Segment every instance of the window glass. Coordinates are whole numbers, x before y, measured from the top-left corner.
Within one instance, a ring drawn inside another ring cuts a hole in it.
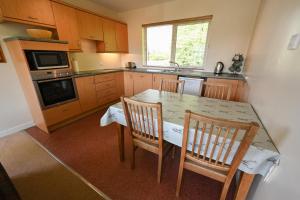
[[[144,63],[148,66],[158,66],[165,67],[174,66],[174,64],[170,64],[170,61],[178,63],[182,67],[202,68],[205,64],[205,60],[207,44],[207,39],[210,20],[199,20],[197,21],[191,21],[184,23],[176,24],[178,23],[152,26],[146,26],[144,30],[145,30],[145,40]]]
[[[178,25],[177,28],[176,49],[175,60],[180,66],[195,67],[199,66],[203,66],[204,62],[205,53],[208,28],[208,23],[197,23],[199,24],[194,24]]]
[[[152,66],[168,66],[170,65],[171,55],[172,32],[172,25],[164,25],[162,26],[149,27],[148,26],[146,35],[147,37],[147,56],[146,54],[147,60],[147,65]]]

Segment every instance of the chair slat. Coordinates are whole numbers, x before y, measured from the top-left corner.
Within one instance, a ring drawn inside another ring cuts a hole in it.
[[[207,153],[210,143],[210,142],[212,135],[214,127],[214,126],[215,125],[211,124],[210,130],[208,138],[206,142],[206,144],[203,156],[203,159],[204,161],[206,156],[207,158]]]
[[[203,142],[205,133],[206,131],[206,123],[203,123],[203,126],[201,131],[202,131],[200,140],[198,148],[197,157],[198,159],[200,155]]]
[[[223,167],[227,161],[227,159],[230,153],[232,147],[235,141],[236,136],[237,137],[239,130],[240,129],[236,128],[235,132],[234,132],[229,145],[225,154],[222,164]]]
[[[192,153],[191,151],[192,157],[194,155],[194,151],[197,138],[198,131],[199,121],[197,121],[195,126],[194,137],[193,143],[192,146]]]
[[[209,161],[210,163],[212,159],[215,151],[215,149],[218,143],[218,141],[222,131],[222,127],[219,127],[218,129],[217,136],[215,138],[213,147],[211,151],[210,158],[209,156]]]
[[[215,164],[217,164],[219,162],[224,149],[225,143],[226,145],[227,136],[228,136],[230,132],[230,128],[227,128],[227,129],[223,137],[223,140],[218,153],[217,156]]]

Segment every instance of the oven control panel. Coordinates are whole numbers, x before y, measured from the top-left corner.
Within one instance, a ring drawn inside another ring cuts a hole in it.
[[[68,68],[69,69],[65,69],[49,70],[45,70],[31,71],[32,80],[36,81],[37,80],[44,80],[57,78],[68,77],[73,75],[73,71],[72,70]]]

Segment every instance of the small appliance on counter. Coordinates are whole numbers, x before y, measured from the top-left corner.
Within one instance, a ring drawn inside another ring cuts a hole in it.
[[[132,69],[136,68],[136,63],[134,62],[127,62],[126,64],[126,68],[131,68]]]
[[[224,63],[219,61],[219,63],[218,61],[215,67],[214,73],[217,74],[222,74],[222,72],[224,68]]]

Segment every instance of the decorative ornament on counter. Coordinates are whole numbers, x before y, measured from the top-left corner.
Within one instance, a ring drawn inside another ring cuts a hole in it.
[[[233,64],[229,67],[229,71],[233,72],[235,74],[239,73],[240,71],[241,73],[241,68],[243,64],[244,58],[242,54],[234,54],[236,55],[232,58]]]

